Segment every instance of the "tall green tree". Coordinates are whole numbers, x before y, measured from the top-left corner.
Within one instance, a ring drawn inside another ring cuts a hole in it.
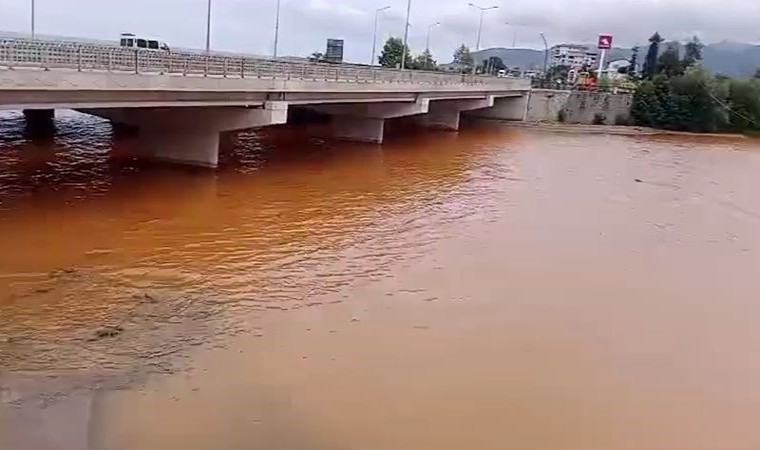
[[[455,50],[453,57],[453,63],[457,65],[462,72],[468,72],[472,70],[474,66],[474,60],[472,56],[468,47],[463,44]]]
[[[675,46],[671,46],[664,51],[659,57],[657,63],[657,71],[667,76],[674,76],[683,74],[684,67],[681,62],[677,48]]]
[[[423,70],[437,70],[438,68],[437,61],[433,57],[432,53],[427,49],[414,58],[412,66],[414,69]]]
[[[628,76],[632,79],[636,79],[638,75],[637,71],[638,69],[638,55],[639,47],[633,47],[632,49],[631,56],[629,60]]]
[[[702,60],[702,54],[704,47],[704,45],[696,35],[689,42],[685,44],[685,52],[683,64],[687,67],[693,65],[698,62]]]
[[[386,42],[379,57],[379,63],[382,67],[391,68],[400,68],[404,52],[404,44],[402,38],[390,37]],[[412,67],[412,61],[409,50],[407,46],[405,67]]]
[[[643,74],[645,78],[652,79],[657,72],[657,66],[659,51],[659,46],[663,41],[662,37],[656,32],[649,39],[650,44],[648,50],[643,69]]]
[[[749,130],[760,130],[760,79],[754,78],[746,80],[731,80],[729,86],[729,97],[731,130],[738,132]]]

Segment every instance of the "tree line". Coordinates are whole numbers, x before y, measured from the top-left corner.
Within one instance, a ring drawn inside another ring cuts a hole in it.
[[[658,32],[649,39],[649,46],[640,72],[636,71],[638,55],[637,49],[632,53],[629,76],[638,83],[633,97],[632,116],[637,125],[680,131],[703,132],[737,132],[760,131],[760,71],[751,79],[732,78],[719,74],[713,74],[701,65],[703,45],[696,37],[684,45],[684,56],[680,55],[679,46],[670,44],[661,51],[661,46],[666,45]]]
[[[436,71],[443,70],[428,48],[415,56],[407,45],[404,53],[404,43],[400,37],[389,37],[385,43],[377,61],[380,66],[387,68],[402,68],[401,62],[405,55],[404,68],[412,70],[421,70]],[[502,70],[508,69],[501,58],[492,56],[476,65],[473,57],[468,46],[461,44],[453,53],[453,65],[456,72],[497,75]],[[325,54],[319,51],[315,51],[307,58],[313,62],[326,62]]]
[[[388,68],[401,68],[404,57],[404,67],[411,70],[425,70],[436,71],[442,69],[428,48],[415,56],[407,45],[405,53],[403,40],[399,37],[389,37],[385,43],[377,61],[380,66]],[[500,70],[507,69],[501,58],[491,57],[476,66],[474,59],[468,47],[462,43],[453,53],[453,63],[460,73],[482,73],[497,74]],[[320,52],[315,52],[308,58],[313,62],[324,62],[324,54]]]

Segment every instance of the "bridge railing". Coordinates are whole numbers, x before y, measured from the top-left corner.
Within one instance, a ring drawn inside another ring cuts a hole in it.
[[[38,40],[20,38],[0,39],[0,65],[10,69],[21,68],[35,68],[43,70],[62,70],[118,72],[123,73],[242,78],[317,80],[344,82],[451,84],[482,85],[508,88],[518,85],[527,84],[527,80],[412,70],[401,70],[344,64],[334,64],[272,60],[244,55],[209,54],[186,51],[166,51],[128,48],[117,46],[73,42]]]

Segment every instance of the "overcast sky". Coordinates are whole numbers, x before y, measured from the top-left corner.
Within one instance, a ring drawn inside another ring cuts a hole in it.
[[[486,12],[481,48],[496,46],[511,47],[514,41],[518,47],[543,48],[538,33],[544,31],[551,45],[560,42],[594,42],[599,32],[609,32],[615,36],[615,45],[627,47],[644,43],[655,29],[668,39],[683,39],[696,34],[707,42],[727,40],[760,43],[760,0],[477,0],[481,6],[499,5],[499,9]],[[173,46],[201,48],[205,45],[206,0],[36,0],[37,33],[115,40],[122,31],[160,38]],[[392,8],[381,14],[378,40],[382,41],[390,35],[402,35],[407,0],[282,0],[279,54],[305,56],[316,50],[324,50],[325,38],[345,38],[346,60],[369,63],[375,10],[388,4]],[[272,53],[276,0],[213,0],[212,47],[221,50],[250,52],[263,55]],[[433,53],[440,63],[450,61],[453,48],[461,43],[475,47],[479,12],[468,5],[469,0],[412,0],[411,25],[409,43],[414,52],[423,50],[429,23],[442,22],[433,32],[431,40]],[[0,30],[22,32],[30,30],[30,0],[0,0]],[[510,27],[506,22],[520,25]]]

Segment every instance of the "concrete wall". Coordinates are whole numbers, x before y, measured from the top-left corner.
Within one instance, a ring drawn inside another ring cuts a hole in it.
[[[629,122],[632,99],[632,94],[621,94],[575,91],[533,90],[530,95],[526,121],[533,122],[558,122],[562,110],[565,123],[593,124],[597,115],[604,118],[604,124],[613,125],[620,121]]]

